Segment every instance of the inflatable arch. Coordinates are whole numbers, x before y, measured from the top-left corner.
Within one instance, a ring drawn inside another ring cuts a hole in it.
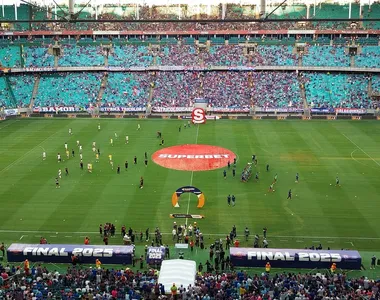
[[[179,207],[178,201],[179,201],[180,196],[184,193],[192,193],[198,196],[198,201],[197,208],[201,208],[204,206],[205,202],[205,197],[203,193],[197,188],[192,186],[185,186],[178,189],[173,193],[172,198],[172,205],[175,207]]]

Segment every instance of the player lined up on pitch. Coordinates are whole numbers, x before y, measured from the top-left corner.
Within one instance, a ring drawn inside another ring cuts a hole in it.
[[[83,147],[79,140],[76,140],[76,144],[79,150],[79,160],[80,158],[79,166],[82,171],[84,169],[83,156]],[[100,154],[101,156],[100,148],[97,148],[96,141],[92,141],[92,151],[95,156],[95,162],[98,163],[100,162]],[[55,177],[55,182],[56,188],[60,188],[60,181],[62,178],[62,171],[59,167],[57,177]],[[66,141],[64,145],[67,161],[70,159],[70,154],[68,142]],[[90,158],[90,160],[87,164],[87,169],[88,173],[93,173],[93,165]],[[108,155],[109,160],[109,164],[113,171],[114,163],[112,154]],[[60,151],[57,154],[57,162],[61,163],[65,161],[62,157]],[[146,151],[144,154],[144,164],[146,168],[148,165],[148,155]],[[47,152],[43,148],[42,159],[45,161],[47,158]],[[139,188],[142,189],[144,185],[144,180],[141,175],[140,180]],[[121,173],[121,169],[120,164],[118,164],[116,173],[119,174]],[[129,137],[127,134],[125,137],[125,144],[129,144]],[[73,148],[71,151],[71,158],[75,158],[75,152]],[[127,159],[124,164],[126,172],[129,165]],[[135,155],[133,159],[134,165],[137,165],[137,156]],[[65,167],[65,173],[67,177],[69,175],[69,171],[68,167]],[[114,144],[114,140],[111,136],[110,141],[111,146],[115,145]],[[73,135],[73,132],[71,128],[69,128],[69,136]],[[98,131],[102,130],[101,129],[100,122],[97,126]],[[118,137],[117,132],[114,132],[115,141]],[[138,132],[141,128],[140,124],[138,124],[137,128]],[[162,138],[160,145],[164,145],[164,141]],[[162,137],[161,131],[159,136]]]

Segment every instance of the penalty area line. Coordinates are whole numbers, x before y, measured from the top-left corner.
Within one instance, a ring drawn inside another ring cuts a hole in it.
[[[189,214],[190,207],[191,193],[189,193],[188,201],[187,206],[186,214]],[[199,126],[200,126],[198,123],[197,128],[195,142],[196,145],[198,142],[199,130]],[[193,184],[194,171],[191,171],[190,184],[191,187]],[[185,223],[187,227],[188,224],[188,219],[187,217]]]
[[[365,151],[359,146],[354,142],[346,135],[343,132],[342,135],[355,146],[366,155],[374,162],[380,167],[380,163],[378,162]],[[351,155],[352,157],[352,152]]]

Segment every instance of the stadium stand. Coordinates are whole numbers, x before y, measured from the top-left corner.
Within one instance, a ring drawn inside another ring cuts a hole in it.
[[[155,85],[153,93],[152,103],[152,107],[168,107],[172,106],[183,107],[189,107],[193,99],[199,96],[199,91],[201,86],[200,73],[196,72],[157,72],[155,79]]]
[[[6,78],[5,76],[1,76],[0,79],[0,107],[12,108],[16,106],[15,105],[12,101],[10,95],[9,88],[7,85]]]
[[[108,76],[108,82],[103,95],[102,104],[103,105],[107,106],[124,105],[128,107],[145,107],[149,99],[150,77],[149,73],[110,73]]]
[[[35,106],[74,105],[82,107],[86,107],[91,103],[96,102],[97,93],[99,92],[100,84],[100,73],[82,73],[55,73],[41,76],[39,87],[35,102]]]
[[[302,57],[302,64],[305,66],[335,66],[348,67],[350,64],[349,56],[345,52],[344,47],[338,46],[330,46],[322,45],[320,46],[311,46],[307,47],[306,53]]]
[[[319,73],[304,73],[306,96],[307,100],[311,107],[336,107],[359,108],[371,107],[371,101],[368,95],[368,77],[364,75]]]
[[[18,107],[27,107],[30,103],[31,98],[33,91],[35,79],[33,75],[16,75],[18,76],[13,76],[9,77],[10,85],[16,101]]]
[[[104,65],[104,58],[101,51],[101,47],[93,47],[83,46],[69,45],[65,44],[63,47],[63,56],[59,60],[59,65],[64,66],[97,66]]]
[[[178,46],[180,45],[166,45],[161,48],[159,56],[157,58],[157,65],[177,66],[181,65],[186,66],[190,66],[199,64],[199,59],[197,51],[194,46],[186,45]]]
[[[127,45],[123,46],[118,45],[114,47],[114,53],[109,56],[109,65],[116,66],[133,67],[131,66],[142,67],[147,67],[153,64],[153,57],[150,52],[148,47],[144,46],[131,45]]]
[[[262,65],[277,65],[279,66],[296,65],[297,58],[295,54],[292,53],[293,47],[289,46],[282,45],[278,46],[269,46],[259,45],[253,57],[253,64]]]
[[[380,66],[380,47],[378,46],[364,46],[366,47],[362,47],[362,53],[361,53],[355,57],[355,66],[358,67],[375,68],[379,68]]]
[[[9,45],[7,46],[0,46],[0,65],[6,67],[20,67],[21,65],[20,47],[18,46]]]
[[[49,54],[48,52],[48,48],[49,47],[40,45],[38,46],[28,46],[24,47],[24,51],[25,65],[27,67],[50,67],[54,66],[54,56]]]
[[[210,47],[209,51],[203,53],[203,60],[206,66],[240,66],[247,65],[248,63],[246,56],[244,56],[242,47],[235,45],[228,46],[214,46]]]

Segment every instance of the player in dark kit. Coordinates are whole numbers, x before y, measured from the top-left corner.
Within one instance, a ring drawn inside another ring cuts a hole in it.
[[[257,171],[255,175],[255,180],[258,181],[259,179],[259,175]]]
[[[144,185],[144,180],[142,176],[140,179],[140,189],[142,189]]]
[[[128,161],[125,161],[125,169],[128,170]]]
[[[55,179],[56,187],[56,188],[60,188],[59,179],[57,178]]]
[[[161,139],[160,147],[161,146],[165,145],[164,144],[164,139]]]
[[[226,179],[227,175],[227,173],[225,169],[223,172],[224,179]]]
[[[237,158],[236,160],[236,156],[233,161],[234,166],[236,166]]]
[[[255,161],[256,155],[252,155],[252,162],[254,162]]]
[[[234,169],[233,168],[232,173],[232,174],[234,178],[236,174],[236,170]]]
[[[291,188],[288,192],[288,197],[286,198],[291,200],[292,198],[292,193]]]
[[[179,126],[179,132],[181,132],[181,126]]]
[[[267,164],[266,167],[266,171],[269,172],[269,164]]]
[[[118,165],[117,168],[117,174],[120,174],[120,165]]]
[[[295,178],[295,182],[298,183],[299,181],[299,175],[297,171]]]
[[[65,172],[66,176],[70,174],[69,173],[67,166],[65,169]]]
[[[161,138],[162,136],[161,132],[159,131],[157,131],[157,138]]]
[[[83,163],[81,159],[80,163],[80,167],[83,171]]]
[[[227,200],[228,206],[232,205],[231,204],[231,197],[232,196],[228,195]]]
[[[230,162],[230,161],[228,161],[228,169],[230,169],[230,165],[231,167]]]
[[[339,177],[336,177],[336,186],[340,186],[340,182]]]
[[[73,148],[72,151],[72,157],[75,157],[75,153]]]
[[[145,152],[144,155],[145,159],[147,159],[147,152]]]
[[[148,163],[147,157],[144,161],[145,166],[147,167]]]
[[[137,162],[137,158],[138,157],[134,156],[134,163],[136,166]]]
[[[235,206],[235,201],[236,199],[234,195],[233,194],[231,200],[232,202],[232,206]]]

